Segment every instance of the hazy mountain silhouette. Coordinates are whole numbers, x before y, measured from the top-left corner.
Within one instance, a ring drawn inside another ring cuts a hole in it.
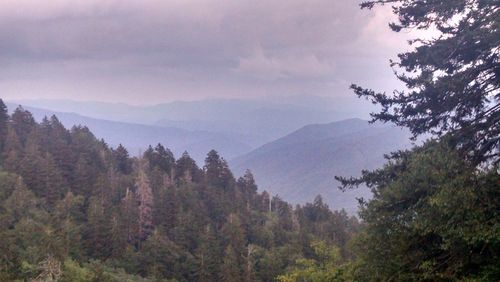
[[[355,212],[357,204],[356,197],[370,197],[369,189],[361,188],[343,193],[337,189],[339,183],[334,179],[334,175],[349,176],[358,176],[362,169],[375,169],[384,163],[383,154],[410,146],[409,133],[393,126],[370,124],[366,121],[359,119],[350,119],[332,123],[308,125],[282,138],[262,146],[243,156],[234,159],[229,163],[238,175],[246,169],[250,169],[254,173],[260,188],[268,190],[271,194],[278,194],[287,200],[296,203],[304,203],[313,199],[316,195],[321,194],[330,207],[335,209],[344,208],[350,212]]]
[[[172,150],[176,156],[180,156],[184,151],[188,151],[191,156],[198,162],[202,164],[207,153],[212,149],[219,151],[221,155],[230,158],[249,151],[253,148],[241,140],[245,138],[235,135],[226,134],[204,131],[193,131],[171,127],[165,127],[121,122],[105,120],[88,117],[73,113],[54,112],[50,110],[32,107],[24,106],[25,109],[30,111],[39,122],[45,116],[55,115],[66,127],[70,128],[75,125],[83,125],[88,127],[98,138],[102,138],[112,146],[116,146],[121,143],[134,155],[146,149],[148,145],[154,145],[161,143]],[[11,103],[7,103],[9,110],[12,111],[19,105]]]
[[[135,106],[119,103],[85,102],[79,102],[67,100],[31,100],[17,101],[21,104],[61,112],[71,112],[94,118],[131,123],[137,123],[168,127],[174,127],[192,131],[207,131],[239,136],[244,138],[244,142],[255,148],[266,143],[281,137],[305,125],[315,123],[324,123],[352,117],[365,117],[369,111],[370,106],[355,98],[324,97],[307,95],[299,95],[286,97],[273,97],[253,99],[212,99],[196,101],[180,101],[148,106]]]

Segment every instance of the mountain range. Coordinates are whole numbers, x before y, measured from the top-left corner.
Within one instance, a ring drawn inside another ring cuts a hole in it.
[[[21,102],[39,121],[45,116],[56,115],[63,124],[69,128],[75,125],[86,125],[99,138],[104,138],[113,148],[122,143],[134,156],[146,149],[148,145],[163,144],[179,157],[185,150],[202,166],[208,151],[215,149],[227,160],[237,175],[242,175],[249,168],[254,174],[260,189],[276,194],[293,203],[305,203],[320,194],[333,209],[342,208],[354,213],[357,204],[356,197],[370,197],[370,192],[363,188],[343,193],[338,190],[334,175],[355,176],[363,169],[374,169],[383,163],[383,154],[410,146],[408,133],[392,126],[373,124],[361,119],[349,119],[326,123],[352,113],[348,104],[336,108],[342,108],[344,113],[333,111],[330,100],[322,97],[307,99],[292,96],[288,101],[262,100],[232,100],[224,99],[188,102],[176,102],[152,106],[136,106],[95,102],[84,102],[41,100]],[[12,112],[18,103],[6,103]]]
[[[311,202],[317,195],[321,195],[325,201],[334,209],[343,208],[354,214],[357,206],[357,197],[370,198],[370,192],[365,187],[343,192],[337,189],[339,185],[333,176],[359,176],[362,169],[375,169],[384,163],[383,155],[395,150],[407,148],[411,145],[409,139],[410,133],[397,127],[380,124],[369,124],[366,120],[356,119],[349,119],[332,123],[308,125],[283,137],[262,146],[244,155],[231,160],[231,166],[238,175],[249,169],[254,173],[257,182],[262,189],[266,189],[273,195],[277,194],[284,199],[294,203],[300,203]]]
[[[228,135],[253,148],[257,147],[281,137],[305,125],[316,123],[323,123],[355,117],[365,118],[373,105],[352,97],[327,97],[307,95],[297,95],[284,97],[269,97],[250,99],[211,99],[195,101],[176,101],[154,105],[140,106],[118,103],[88,102],[65,100],[24,100],[10,101],[19,104],[52,111],[73,113],[97,119],[130,123],[143,124],[166,127],[172,127],[192,131],[206,131]]]
[[[37,121],[41,121],[46,116],[56,115],[63,125],[69,128],[75,125],[82,125],[86,126],[99,138],[106,140],[111,146],[115,147],[121,144],[125,146],[132,155],[137,155],[145,150],[150,145],[154,145],[161,143],[169,148],[178,158],[184,151],[188,151],[192,158],[196,160],[199,164],[203,164],[206,155],[210,150],[214,149],[227,158],[235,157],[251,150],[251,146],[239,140],[245,139],[237,134],[226,134],[222,133],[197,130],[193,131],[174,127],[159,126],[113,121],[93,118],[73,113],[58,112],[44,109],[27,106],[22,106],[31,112]],[[11,112],[19,105],[11,103],[5,103]]]

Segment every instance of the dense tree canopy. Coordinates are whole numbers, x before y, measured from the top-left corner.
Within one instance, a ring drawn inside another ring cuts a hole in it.
[[[479,171],[461,158],[457,152],[441,143],[430,142],[421,147],[391,155],[390,162],[382,168],[372,172],[365,172],[358,181],[367,184],[374,194],[374,198],[361,204],[360,217],[366,225],[356,243],[358,259],[356,263],[356,277],[360,279],[368,277],[378,280],[414,281],[424,279],[431,281],[442,280],[457,280],[478,279],[482,281],[493,281],[500,276],[500,189],[500,176],[495,170]],[[352,181],[343,183],[351,186]],[[382,255],[385,260],[379,260]]]
[[[0,247],[0,281],[29,281],[33,279],[69,281],[271,281],[291,267],[298,258],[311,259],[310,242],[320,241],[333,245],[340,250],[340,260],[347,261],[350,255],[346,239],[358,229],[358,221],[343,212],[333,212],[320,201],[295,208],[278,197],[271,197],[266,193],[259,193],[251,171],[236,180],[224,159],[215,151],[210,151],[202,170],[186,152],[177,161],[170,150],[159,143],[155,148],[151,147],[141,156],[131,157],[125,147],[120,145],[115,149],[95,137],[87,127],[76,126],[69,130],[65,129],[56,117],[46,118],[39,124],[28,111],[18,108],[13,115],[3,119],[6,131],[0,140],[6,144],[0,153],[5,161],[0,168]]]
[[[499,25],[500,11],[498,1],[480,0],[451,1],[381,0],[362,3],[363,8],[372,8],[378,4],[392,4],[394,13],[398,16],[398,22],[390,25],[395,32],[405,29],[436,29],[439,35],[432,39],[417,39],[410,42],[418,46],[412,51],[401,54],[393,66],[404,72],[396,74],[406,85],[408,90],[388,95],[352,85],[356,94],[382,106],[382,112],[372,114],[374,121],[379,120],[407,127],[416,135],[432,133],[436,138],[410,150],[394,152],[387,156],[388,163],[382,168],[374,171],[363,171],[360,178],[337,177],[344,189],[365,185],[373,191],[373,200],[360,199],[360,216],[364,225],[353,245],[356,258],[347,270],[352,279],[362,281],[455,281],[459,280],[496,281],[500,275],[499,191],[500,99],[498,75],[500,71],[498,61],[500,36]]]

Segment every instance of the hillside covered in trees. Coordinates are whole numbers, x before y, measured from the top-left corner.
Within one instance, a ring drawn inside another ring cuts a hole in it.
[[[387,153],[385,165],[377,169],[362,171],[360,177],[345,175],[336,176],[342,191],[366,186],[374,196],[370,199],[359,199],[359,218],[350,217],[343,211],[331,211],[319,196],[311,203],[294,207],[277,197],[259,191],[250,171],[236,179],[224,159],[215,151],[210,151],[201,167],[186,153],[177,158],[161,144],[149,148],[139,156],[131,156],[123,146],[113,148],[97,138],[84,125],[66,129],[54,115],[38,124],[30,113],[19,106],[10,116],[0,99],[0,249],[0,281],[373,281],[498,281],[500,276],[500,101],[499,27],[500,3],[493,0],[373,0],[360,3],[362,8],[372,9],[377,6],[390,4],[397,20],[389,25],[393,31],[421,30],[435,32],[435,37],[410,39],[414,47],[390,63],[405,89],[388,94],[353,84],[351,88],[355,94],[381,107],[380,111],[371,113],[372,122],[385,122],[407,128],[414,139],[431,135],[430,139],[410,149]]]
[[[176,160],[171,152],[160,144],[147,150],[139,157],[130,157],[124,147],[111,148],[102,140],[97,140],[86,127],[64,128],[55,116],[36,123],[31,114],[20,107],[9,117],[4,105],[0,102],[0,144],[1,148],[0,195],[0,273],[0,281],[24,280],[97,281],[153,281],[173,279],[180,281],[271,281],[294,265],[297,259],[315,258],[315,246],[326,246],[338,253],[338,259],[345,263],[351,257],[346,244],[359,227],[357,220],[340,211],[331,212],[319,197],[311,204],[293,207],[277,197],[272,197],[265,192],[259,193],[250,171],[236,180],[226,163],[214,150],[208,153],[204,166],[200,168],[186,152]]]

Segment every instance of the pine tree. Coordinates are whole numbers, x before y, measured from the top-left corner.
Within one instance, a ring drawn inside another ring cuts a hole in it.
[[[118,233],[122,234],[126,241],[134,245],[136,244],[139,237],[139,214],[138,201],[136,195],[131,191],[127,188],[125,196],[122,200],[120,207],[120,214],[121,216],[119,220],[120,228],[117,230],[122,230]]]
[[[90,198],[89,206],[87,213],[88,221],[85,232],[86,248],[90,256],[101,259],[110,257],[112,253],[112,226],[110,212],[109,210],[105,210],[102,201],[97,197],[94,196]]]
[[[161,144],[158,144],[155,148],[153,155],[152,165],[155,167],[158,167],[161,171],[167,173],[170,177],[173,168],[175,164],[175,159],[172,152]]]
[[[195,181],[196,183],[199,179],[200,174],[199,169],[195,162],[190,156],[187,152],[184,152],[181,157],[176,161],[175,170],[175,179],[178,180],[182,180],[186,182],[190,182]]]
[[[47,147],[46,149],[52,156],[56,165],[60,171],[61,174],[64,178],[67,186],[69,182],[70,183],[74,176],[74,167],[76,160],[75,152],[72,150],[71,145],[72,142],[70,133],[62,124],[57,118],[56,116],[52,116],[48,122],[49,122],[47,130],[48,130],[47,134],[45,138],[47,138]]]
[[[58,170],[53,159],[51,155],[47,153],[42,163],[44,171],[43,176],[45,177],[44,182],[45,200],[49,207],[53,207],[60,198],[66,193],[66,189],[64,181],[62,176]]]
[[[431,133],[441,136],[448,135],[452,137],[450,144],[459,149],[470,159],[476,163],[487,161],[500,162],[500,93],[498,41],[500,34],[498,23],[500,15],[500,5],[498,1],[490,0],[475,0],[465,1],[375,0],[362,3],[361,8],[372,8],[378,4],[391,4],[399,22],[389,24],[393,31],[410,30],[433,30],[438,33],[431,39],[419,38],[409,41],[417,46],[413,50],[398,55],[399,60],[390,64],[402,72],[397,74],[398,79],[407,85],[408,91],[394,91],[393,95],[388,95],[354,85],[350,86],[358,96],[367,98],[382,107],[381,112],[372,114],[374,120],[390,122],[409,128],[415,136],[427,133]]]
[[[20,162],[23,157],[23,148],[17,135],[15,131],[9,128],[5,145],[3,156],[3,164],[4,168],[8,171],[14,172],[18,172],[20,168]]]
[[[144,159],[140,159],[138,166],[138,173],[136,183],[137,190],[137,194],[139,201],[139,237],[141,241],[146,240],[148,236],[152,233],[153,225],[153,217],[152,210],[154,202],[152,190],[150,186],[148,177],[146,173],[146,162]]]
[[[241,267],[239,263],[239,258],[238,254],[234,249],[230,243],[225,249],[224,254],[223,263],[220,270],[220,281],[231,282],[237,282],[244,281],[242,275],[242,271]]]
[[[116,165],[117,171],[118,171],[123,174],[130,174],[132,171],[132,166],[131,162],[129,158],[129,154],[125,147],[120,144],[119,145],[116,150],[113,151],[113,154]]]
[[[179,205],[175,186],[167,185],[169,186],[163,186],[155,197],[154,206],[154,222],[156,226],[161,226],[167,234],[176,226],[177,222],[178,205]]]
[[[238,259],[237,261],[239,265],[243,265],[243,258],[246,253],[246,238],[242,227],[240,217],[236,214],[230,214],[222,230],[225,240],[232,246],[233,250],[237,255]]]
[[[38,204],[38,200],[32,192],[28,189],[24,183],[22,178],[18,177],[15,187],[11,195],[5,202],[4,206],[9,217],[10,224],[12,224],[22,219],[21,218],[30,216],[37,207],[39,203]]]
[[[391,279],[405,281],[426,280],[433,281],[438,280],[461,281],[469,280],[494,281],[500,274],[498,263],[500,251],[499,244],[500,232],[497,227],[500,223],[497,213],[500,206],[498,186],[500,176],[496,170],[480,171],[460,157],[459,153],[442,143],[428,142],[422,147],[392,155],[391,161],[381,169],[371,172],[364,172],[360,180],[367,184],[374,193],[374,198],[367,202],[361,202],[360,216],[365,227],[355,246],[359,260],[356,280],[370,276],[374,279],[383,281]],[[380,260],[380,254],[384,254],[384,260]],[[353,183],[345,182],[348,186]]]
[[[30,138],[26,145],[25,152],[23,157],[20,161],[18,165],[18,173],[22,176],[25,183],[38,197],[44,197],[47,179],[46,175],[45,162],[43,158],[39,147],[34,138]]]
[[[207,155],[204,168],[206,180],[207,184],[224,189],[224,192],[231,192],[230,190],[234,184],[234,178],[230,170],[226,161],[222,158],[219,155],[215,150],[211,150]]]
[[[12,127],[16,132],[21,144],[25,144],[32,130],[36,127],[36,123],[32,115],[29,111],[24,110],[23,106],[19,106],[14,112],[11,116],[11,121]]]
[[[83,204],[83,197],[75,197],[72,193],[68,191],[63,199],[57,203],[51,220],[56,232],[55,236],[63,247],[63,257],[74,256],[79,256],[83,255],[81,249],[81,238],[80,229],[76,221],[82,216],[81,211]]]
[[[210,225],[207,225],[204,229],[204,231],[201,236],[199,245],[195,252],[198,259],[198,268],[196,273],[197,275],[197,280],[201,282],[216,281],[218,276],[218,267],[221,262],[221,250],[214,231]]]
[[[244,205],[246,206],[247,210],[250,210],[250,207],[254,207],[255,205],[255,197],[257,193],[257,186],[255,182],[254,177],[250,170],[246,170],[244,176],[239,178],[237,182],[237,186],[238,186],[240,191],[243,196]]]
[[[1,153],[3,152],[5,145],[7,137],[7,134],[9,117],[7,108],[2,99],[0,99],[0,161],[1,159]]]

